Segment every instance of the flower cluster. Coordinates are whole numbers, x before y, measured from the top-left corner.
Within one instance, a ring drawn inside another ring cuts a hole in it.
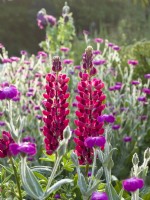
[[[3,131],[2,134],[2,138],[0,140],[0,158],[3,158],[11,155],[9,148],[9,145],[13,143],[14,143],[14,141],[11,136],[9,132]]]
[[[43,110],[43,115],[45,116],[43,119],[45,125],[43,129],[43,133],[45,137],[44,141],[46,146],[46,150],[47,154],[51,154],[57,149],[60,140],[63,140],[63,132],[69,122],[69,119],[66,119],[66,117],[69,113],[69,109],[68,108],[69,104],[67,101],[69,94],[67,91],[68,90],[68,86],[69,78],[64,74],[58,73],[62,70],[60,59],[59,57],[55,57],[54,56],[52,69],[54,73],[48,74],[46,76],[47,83],[46,88],[46,93],[44,94],[43,95],[46,100],[43,103],[45,110]]]
[[[98,137],[104,133],[103,124],[103,122],[99,122],[97,119],[101,114],[105,107],[103,103],[106,97],[105,96],[102,92],[102,88],[104,87],[104,83],[100,80],[96,78],[92,78],[92,76],[96,74],[96,70],[93,66],[92,59],[93,61],[93,51],[92,47],[87,47],[83,56],[83,66],[84,72],[80,72],[80,76],[81,80],[78,84],[78,94],[76,97],[77,103],[77,107],[76,116],[79,118],[75,120],[75,124],[77,127],[75,131],[76,138],[74,138],[75,144],[76,142],[76,147],[75,151],[78,156],[80,165],[81,164],[90,164],[92,161],[92,156],[93,152],[92,148],[87,147],[84,142],[85,142],[86,138],[91,137]]]

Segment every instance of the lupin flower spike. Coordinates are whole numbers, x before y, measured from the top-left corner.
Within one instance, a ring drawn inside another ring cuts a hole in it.
[[[69,113],[69,109],[68,108],[69,104],[67,101],[69,94],[67,91],[68,90],[68,86],[69,78],[64,74],[59,73],[62,69],[60,58],[57,56],[53,58],[53,64],[52,69],[54,73],[47,74],[46,77],[47,82],[48,82],[45,88],[46,88],[46,93],[44,94],[43,95],[46,100],[43,101],[44,108],[43,112],[43,116],[44,114],[43,120],[45,124],[43,129],[43,133],[45,137],[45,141],[44,139],[47,154],[51,154],[55,151],[57,150],[59,143],[60,140],[63,140],[63,132],[64,130],[67,126],[69,122],[69,119],[66,119],[66,117]]]

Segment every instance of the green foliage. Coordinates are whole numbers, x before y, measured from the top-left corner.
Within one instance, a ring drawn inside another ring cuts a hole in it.
[[[120,54],[122,61],[122,67],[125,66],[127,66],[127,63],[128,59],[135,59],[139,61],[139,63],[135,68],[134,73],[134,77],[133,77],[135,80],[139,78],[139,74],[142,80],[144,80],[144,74],[148,74],[150,71],[150,41],[142,41],[135,43],[135,44],[123,47]],[[146,79],[145,80],[146,82]]]

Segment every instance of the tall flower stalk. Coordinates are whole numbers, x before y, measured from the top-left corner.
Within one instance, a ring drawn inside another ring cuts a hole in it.
[[[43,113],[44,115],[43,120],[45,124],[43,129],[43,133],[45,137],[45,140],[44,140],[46,148],[46,152],[50,155],[54,153],[58,147],[61,140],[63,140],[63,132],[64,130],[67,126],[69,122],[69,119],[66,119],[66,117],[69,113],[69,109],[68,108],[69,104],[67,101],[69,94],[67,91],[68,90],[68,86],[69,78],[64,74],[59,73],[62,69],[61,63],[59,57],[54,57],[53,59],[53,63],[52,70],[54,73],[47,74],[46,77],[47,83],[45,89],[46,87],[46,93],[43,95],[46,100],[43,101],[44,108]]]
[[[76,142],[76,147],[75,151],[78,157],[80,165],[81,164],[86,165],[86,175],[88,171],[88,165],[92,163],[93,153],[93,149],[86,146],[85,146],[84,142],[87,137],[96,137],[102,135],[104,132],[103,125],[103,121],[102,123],[97,120],[98,116],[100,116],[105,107],[106,106],[102,103],[105,99],[105,95],[103,94],[102,89],[104,87],[104,83],[99,79],[92,77],[97,73],[96,69],[93,65],[92,60],[93,62],[93,50],[91,46],[88,46],[85,51],[83,55],[83,63],[82,67],[84,72],[80,72],[79,77],[80,75],[80,81],[78,84],[78,94],[76,97],[77,103],[78,101],[76,115],[78,119],[74,120],[77,127],[75,131],[76,138],[74,138],[75,144]]]

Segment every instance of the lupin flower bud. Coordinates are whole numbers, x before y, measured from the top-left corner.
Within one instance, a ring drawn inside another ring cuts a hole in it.
[[[78,119],[75,120],[75,124],[77,127],[75,131],[76,138],[74,138],[76,145],[75,153],[77,154],[79,161],[80,164],[90,164],[92,163],[93,153],[93,149],[88,147],[84,142],[85,142],[86,138],[91,137],[98,137],[104,133],[103,124],[103,122],[99,122],[97,119],[102,113],[105,107],[103,103],[106,97],[105,96],[102,92],[102,88],[104,87],[104,83],[100,80],[96,78],[91,78],[95,73],[92,61],[93,57],[93,50],[91,46],[89,46],[85,51],[85,53],[83,57],[83,67],[84,73],[80,72],[79,75],[81,79],[81,80],[78,84],[78,95],[76,96],[77,104],[77,108],[76,115]],[[94,73],[92,74],[93,71]]]
[[[43,128],[43,133],[45,137],[45,140],[44,140],[46,148],[46,152],[51,155],[54,151],[56,151],[59,145],[59,141],[63,140],[64,137],[63,134],[64,129],[68,126],[69,120],[70,119],[66,119],[66,117],[69,113],[69,108],[68,110],[69,103],[67,102],[68,96],[69,98],[69,93],[67,93],[69,78],[64,74],[59,74],[62,68],[61,65],[60,59],[59,57],[55,57],[54,56],[52,70],[55,72],[46,75],[47,84],[45,88],[46,88],[46,93],[44,94],[43,95],[46,100],[42,102],[46,110],[43,110],[43,116],[44,114],[43,120],[45,124]]]

